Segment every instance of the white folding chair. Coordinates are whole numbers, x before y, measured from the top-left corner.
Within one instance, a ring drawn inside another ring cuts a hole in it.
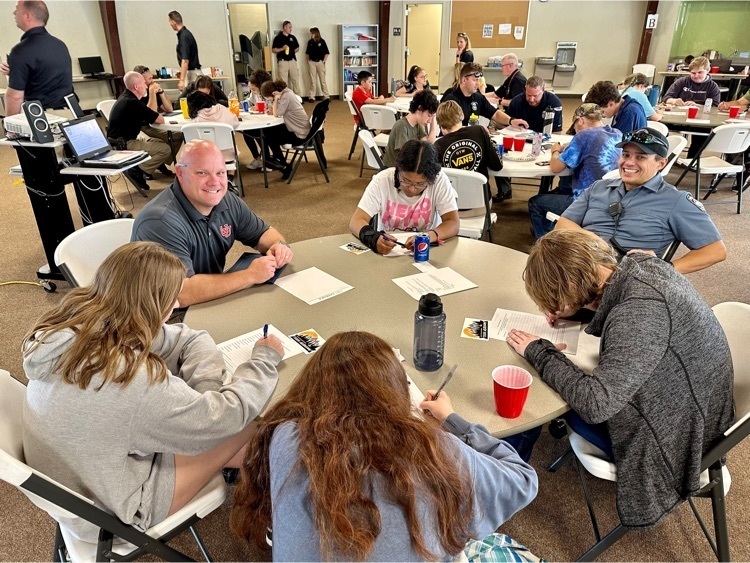
[[[124,523],[110,513],[95,506],[93,501],[28,466],[25,462],[22,437],[22,411],[25,399],[26,387],[5,371],[0,369],[0,479],[14,486],[23,493],[37,506],[48,513],[57,521],[52,561],[131,561],[148,554],[170,561],[190,561],[187,556],[171,547],[166,543],[183,531],[190,528],[206,560],[210,562],[210,556],[193,525],[223,504],[226,496],[226,488],[221,474],[217,474],[185,507],[145,532]],[[81,518],[100,528],[98,544],[86,542],[77,538],[63,525],[58,522],[60,518]]]
[[[374,138],[371,132],[366,129],[361,129],[358,134],[359,138],[362,143],[364,153],[368,166],[378,171],[380,171],[386,168],[382,159],[382,152],[375,142]],[[360,177],[362,177],[363,167],[364,160],[360,169]]]
[[[117,100],[107,99],[109,100],[103,100],[97,103],[96,108],[98,112],[105,120],[108,124],[112,108]]]
[[[103,261],[116,249],[130,241],[134,222],[133,218],[118,218],[91,224],[73,232],[60,242],[55,251],[54,258],[56,264],[68,283],[73,287],[81,287],[90,285],[94,278],[96,271]]]
[[[395,124],[398,118],[398,113],[395,109],[382,105],[364,104],[360,109],[365,121],[367,127],[371,130],[390,131]],[[381,133],[375,136],[375,142],[380,147],[386,147],[388,144],[389,135],[385,133]]]
[[[750,145],[750,123],[732,123],[719,126],[713,129],[699,151],[692,159],[686,158],[678,158],[677,163],[687,167],[674,185],[678,186],[688,172],[692,171],[696,174],[695,187],[695,198],[700,199],[700,176],[703,174],[716,175],[704,196],[704,200],[717,191],[718,182],[727,174],[733,174],[737,176],[738,195],[737,200],[737,214],[741,213],[744,180],[745,160],[744,155]],[[740,164],[735,164],[728,162],[721,156],[702,156],[708,152],[718,153],[722,155],[740,154]],[[732,203],[730,200],[716,203]]]
[[[446,174],[457,194],[458,209],[473,209],[482,208],[486,212],[481,216],[465,218],[460,218],[459,236],[476,239],[482,239],[486,233],[490,242],[492,242],[492,235],[491,228],[497,220],[497,214],[490,212],[490,192],[486,177],[478,172],[443,167],[442,171]]]
[[[232,126],[226,123],[218,122],[197,122],[183,125],[181,129],[186,143],[195,139],[204,139],[213,142],[221,151],[224,156],[227,171],[236,172],[239,188],[239,193],[240,197],[244,197],[244,189],[239,162],[239,153],[236,143],[235,132]]]
[[[680,135],[671,135],[667,137],[669,144],[670,152],[669,150],[668,162],[664,169],[662,169],[661,174],[664,178],[669,173],[672,167],[677,160],[687,144],[687,139]]]
[[[660,122],[652,121],[648,120],[647,123],[647,127],[655,130],[659,132],[666,137],[669,135],[669,131],[668,127],[664,124]]]
[[[655,65],[649,64],[635,64],[632,68],[632,73],[640,73],[644,75],[651,80],[653,80],[655,73]]]
[[[701,489],[697,496],[711,499],[713,514],[715,542],[695,507],[692,497],[688,497],[689,504],[718,560],[730,561],[729,539],[725,505],[725,496],[731,487],[731,475],[722,460],[730,450],[745,439],[750,433],[750,349],[747,345],[747,328],[750,324],[750,305],[744,303],[729,302],[716,305],[713,310],[727,337],[734,367],[733,395],[736,421],[702,457],[700,481]],[[603,539],[600,535],[583,469],[596,477],[610,481],[617,481],[617,470],[615,464],[607,460],[604,452],[574,432],[569,431],[568,437],[577,462],[578,469],[597,543],[578,560],[592,561],[628,531],[620,524]]]
[[[350,149],[348,160],[351,160],[351,158],[356,146],[356,142],[358,138],[358,133],[362,130],[367,128],[366,123],[361,113],[353,101],[349,92],[346,92],[346,101],[354,121],[354,135]]]

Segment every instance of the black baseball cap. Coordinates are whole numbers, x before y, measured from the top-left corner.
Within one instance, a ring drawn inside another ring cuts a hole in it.
[[[666,137],[660,132],[650,128],[642,128],[625,134],[622,141],[615,146],[622,148],[626,145],[631,143],[637,145],[645,154],[655,154],[660,156],[666,158],[670,152],[669,143]]]

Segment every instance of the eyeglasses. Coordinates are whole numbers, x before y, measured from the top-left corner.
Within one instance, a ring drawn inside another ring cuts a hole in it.
[[[668,149],[668,144],[662,139],[654,135],[643,129],[639,129],[625,134],[623,137],[623,142],[633,142],[645,144],[657,144]]]
[[[422,182],[413,182],[407,179],[399,172],[398,176],[400,185],[417,189],[425,189],[429,186],[430,182],[426,181]]]
[[[515,64],[513,63],[503,63],[502,62],[501,67],[508,66],[512,66]]]

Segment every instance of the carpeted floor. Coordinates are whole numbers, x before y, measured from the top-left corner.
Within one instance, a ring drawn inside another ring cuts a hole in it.
[[[343,101],[333,101],[326,125],[325,147],[331,180],[327,184],[314,159],[302,166],[291,186],[282,181],[278,172],[272,173],[269,189],[262,188],[262,174],[244,169],[247,202],[253,210],[276,227],[292,242],[320,236],[347,232],[347,223],[373,171],[366,170],[363,178],[358,178],[360,147],[351,161],[346,159],[352,137],[352,119]],[[531,460],[541,478],[538,499],[503,526],[501,530],[530,547],[537,555],[553,560],[573,560],[593,543],[593,536],[576,471],[570,464],[553,475],[544,468],[564,450],[564,443],[556,441],[544,432]],[[45,260],[26,191],[4,172],[18,161],[12,148],[0,147],[0,214],[0,239],[6,242],[0,257],[0,283],[13,280],[36,281],[35,273]],[[747,212],[738,216],[733,205],[718,205],[707,208],[725,238],[729,253],[726,262],[688,276],[710,305],[731,300],[750,302],[750,241],[747,236],[749,222]],[[712,559],[712,553],[687,505],[683,505],[654,529],[628,535],[604,555],[603,559],[638,561],[700,561]],[[54,532],[52,520],[9,485],[0,482],[4,508],[0,513],[0,561],[37,561],[50,559]],[[61,281],[58,292],[50,294],[33,285],[0,285],[0,322],[3,328],[0,344],[0,366],[25,382],[19,349],[23,336],[40,314],[59,301],[69,288]],[[750,560],[750,514],[745,511],[750,495],[750,446],[743,444],[728,457],[733,486],[727,498],[732,554],[735,560]],[[513,185],[513,198],[493,208],[500,218],[493,230],[494,242],[526,252],[532,244],[526,202],[538,187]],[[228,530],[227,521],[231,493],[226,505],[197,525],[215,560],[260,560],[270,555],[244,545]],[[604,532],[616,523],[613,484],[589,478]],[[147,201],[121,180],[112,184],[112,191],[121,209],[137,213]],[[188,533],[174,543],[194,557],[201,557]],[[719,193],[711,197],[711,201],[732,200],[726,180]],[[169,184],[159,175],[151,183],[153,195]],[[564,99],[566,125],[578,100]],[[252,158],[239,139],[243,168]],[[700,503],[703,516],[711,519],[708,502]],[[77,214],[76,198],[70,196],[71,209]],[[487,264],[488,268],[502,269],[500,264]],[[669,180],[676,180],[677,172],[670,173]],[[687,188],[693,180],[689,178],[682,187]]]

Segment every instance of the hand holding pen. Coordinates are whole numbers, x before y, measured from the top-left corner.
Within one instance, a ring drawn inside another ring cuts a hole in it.
[[[457,368],[457,364],[454,364],[444,381],[436,391],[427,391],[427,396],[425,400],[420,403],[420,408],[431,415],[442,423],[448,416],[454,412],[450,398],[443,390],[454,374]]]
[[[269,325],[265,324],[263,328],[263,337],[256,342],[256,346],[257,345],[267,346],[279,353],[282,358],[284,357],[284,349],[283,345],[279,339],[275,336],[273,334],[269,335],[268,333]]]
[[[389,235],[386,232],[381,230],[379,233],[380,235],[377,240],[377,252],[382,255],[386,255],[390,253],[393,248],[398,245],[405,248],[405,245]]]

